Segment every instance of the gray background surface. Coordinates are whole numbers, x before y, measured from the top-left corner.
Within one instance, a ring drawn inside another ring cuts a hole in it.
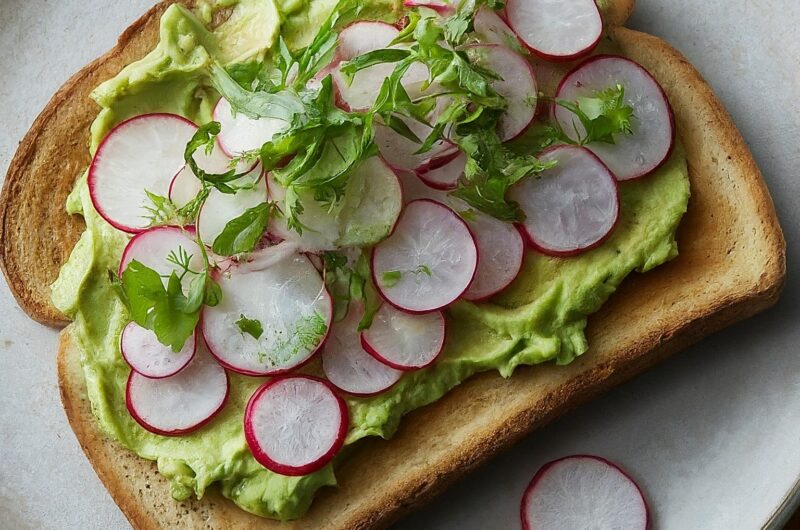
[[[764,173],[774,197],[789,246],[789,277],[783,299],[774,309],[708,339],[643,376],[542,430],[456,485],[440,499],[398,525],[399,530],[518,528],[518,503],[526,483],[544,461],[571,453],[596,453],[618,461],[638,479],[651,503],[656,528],[759,528],[783,502],[800,474],[800,305],[800,275],[795,274],[800,230],[800,39],[800,1],[791,0],[641,0],[629,26],[664,37],[683,52],[707,78],[740,127]],[[56,332],[31,322],[16,305],[4,282],[0,282],[0,528],[129,528],[125,520],[87,463],[68,425],[59,401],[55,372]],[[0,175],[4,173],[18,142],[49,97],[73,72],[112,46],[118,33],[150,6],[153,0],[0,0]]]

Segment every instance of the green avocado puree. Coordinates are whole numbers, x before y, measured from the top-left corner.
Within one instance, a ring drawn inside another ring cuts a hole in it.
[[[689,187],[685,155],[679,144],[668,163],[646,179],[621,185],[621,219],[612,237],[603,246],[574,258],[556,259],[533,253],[527,255],[523,271],[511,287],[488,304],[458,303],[448,311],[449,327],[446,351],[434,366],[405,375],[391,390],[372,398],[347,398],[351,419],[347,445],[369,436],[392,437],[404,413],[432,402],[476,372],[496,369],[506,378],[519,366],[554,360],[565,365],[589,348],[584,333],[588,315],[596,311],[631,271],[646,271],[678,255],[674,234],[688,203]],[[53,302],[75,322],[69,329],[81,355],[90,402],[104,432],[145,459],[157,460],[159,472],[169,479],[175,500],[202,494],[217,481],[223,494],[251,513],[283,520],[303,516],[319,487],[336,484],[333,465],[304,477],[285,477],[266,470],[252,458],[243,434],[243,410],[249,397],[264,380],[230,373],[231,393],[227,406],[210,424],[187,436],[165,437],[147,432],[132,419],[125,407],[125,384],[130,370],[120,355],[118,340],[129,315],[109,283],[107,270],[116,270],[128,236],[107,224],[92,207],[84,174],[67,201],[67,212],[84,216],[86,228],[52,288]],[[207,74],[211,58],[224,64],[264,58],[280,31],[291,47],[304,46],[327,15],[335,0],[201,0],[193,13],[176,4],[167,9],[161,20],[159,44],[149,55],[123,69],[117,76],[103,83],[91,94],[101,109],[91,129],[91,152],[113,125],[133,115],[160,111],[180,114],[199,124],[209,121],[217,97]],[[400,1],[366,0],[365,18],[396,19]]]

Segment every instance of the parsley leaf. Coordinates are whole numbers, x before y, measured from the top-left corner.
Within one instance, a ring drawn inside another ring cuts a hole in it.
[[[579,97],[576,102],[558,100],[557,104],[576,115],[584,129],[582,136],[576,127],[575,131],[580,145],[597,142],[611,144],[615,143],[614,135],[619,134],[632,135],[631,120],[634,116],[633,109],[625,104],[624,97],[625,91],[622,85],[618,84],[613,87],[595,93],[590,97]]]
[[[263,335],[263,326],[259,320],[246,318],[244,314],[240,314],[240,318],[235,322],[241,331],[250,335],[257,340]]]
[[[226,256],[230,256],[252,251],[261,239],[275,210],[274,203],[265,202],[248,209],[241,215],[227,222],[221,233],[215,238],[212,248],[215,253]]]

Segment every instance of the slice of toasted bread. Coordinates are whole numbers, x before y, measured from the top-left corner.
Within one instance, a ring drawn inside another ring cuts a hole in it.
[[[64,408],[84,451],[115,500],[136,528],[270,528],[361,529],[382,527],[443,489],[446,485],[535,428],[719,328],[756,313],[776,302],[785,274],[785,246],[769,194],[740,135],[706,83],[680,54],[659,39],[619,27],[610,32],[624,53],[647,67],[663,85],[673,106],[689,160],[692,199],[678,235],[681,254],[676,260],[645,275],[630,277],[602,310],[591,318],[588,329],[590,351],[565,368],[548,365],[520,369],[508,381],[491,372],[470,379],[436,403],[408,415],[393,440],[365,440],[337,471],[341,487],[321,491],[307,516],[293,523],[279,523],[248,515],[214,491],[199,501],[174,502],[170,497],[168,483],[157,473],[155,465],[125,450],[99,432],[87,397],[77,349],[63,332],[58,359],[58,373]],[[160,3],[124,33],[115,49],[77,74],[59,91],[28,133],[9,169],[0,207],[0,261],[16,298],[34,319],[53,324],[64,321],[49,301],[49,285],[82,229],[79,221],[67,221],[62,205],[73,179],[89,161],[78,131],[86,131],[97,110],[86,96],[97,83],[150,50],[157,37],[157,20],[165,5]],[[621,24],[633,8],[632,0],[614,1],[608,20]],[[45,235],[39,230],[45,218],[54,231]],[[44,179],[54,185],[46,191],[35,185]],[[61,170],[66,155],[70,172]]]

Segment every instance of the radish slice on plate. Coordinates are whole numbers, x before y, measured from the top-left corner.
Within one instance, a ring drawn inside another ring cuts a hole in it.
[[[526,179],[511,188],[510,197],[519,203],[526,216],[523,227],[534,247],[546,254],[556,256],[568,256],[599,246],[610,234],[618,220],[619,206],[617,182],[606,166],[588,149],[575,146],[558,146],[544,151],[538,158],[545,163],[555,161],[557,165],[541,173],[539,177]]]
[[[183,348],[178,352],[174,352],[171,348],[160,343],[153,331],[142,327],[131,321],[123,330],[120,340],[120,348],[122,356],[132,369],[147,378],[158,379],[172,376],[179,372],[190,363],[196,353],[196,334],[192,334],[185,342]]]
[[[190,363],[181,371],[170,377],[159,379],[148,378],[132,370],[126,386],[126,405],[131,415],[142,427],[153,433],[170,436],[185,434],[201,427],[211,420],[225,405],[229,391],[228,373],[201,348]]]
[[[536,54],[547,60],[558,61],[572,60],[588,53],[597,45],[602,35],[603,25],[600,12],[594,0],[508,0],[506,7],[506,13],[509,24],[524,43]]]
[[[671,153],[675,134],[674,117],[666,95],[656,80],[640,65],[624,57],[612,56],[599,56],[589,59],[564,77],[557,92],[557,99],[574,101],[583,96],[589,96],[617,85],[624,86],[624,103],[633,109],[634,117],[631,122],[632,135],[619,134],[614,137],[615,144],[593,143],[587,146],[604,162],[619,180],[629,180],[647,175],[662,165]],[[573,113],[557,105],[553,115],[566,134],[574,140],[586,133],[581,123]]]
[[[453,159],[448,161],[447,158],[440,158],[419,169],[416,174],[424,183],[433,188],[443,190],[450,190],[455,189],[466,167],[467,157],[464,153],[459,151]]]
[[[537,82],[531,66],[524,58],[507,47],[494,44],[470,46],[467,50],[467,54],[481,65],[498,74],[502,78],[491,82],[491,86],[499,95],[505,98],[508,106],[498,122],[498,133],[502,141],[514,139],[527,129],[534,117],[537,107],[538,93]]]
[[[323,343],[328,333],[333,313],[332,301],[320,275],[306,257],[294,254],[262,270],[253,271],[241,266],[233,266],[217,278],[223,295],[221,303],[214,307],[204,306],[202,318],[202,331],[211,353],[227,368],[248,375],[271,375],[288,371],[308,361]],[[260,333],[254,332],[252,327],[245,328],[246,321],[253,321]]]
[[[389,47],[390,43],[400,32],[395,26],[383,22],[373,21],[359,21],[349,25],[339,34],[335,60],[337,64],[331,72],[336,88],[339,101],[346,110],[366,110],[372,107],[384,81],[392,72],[396,65],[392,63],[385,63],[372,66],[358,72],[350,79],[343,75],[338,68],[338,64],[351,60],[368,52]],[[409,93],[415,93],[428,77],[427,68],[420,63],[414,63],[403,76],[402,84]]]
[[[323,369],[326,377],[334,386],[347,393],[359,396],[375,395],[388,389],[400,379],[402,372],[381,362],[368,353],[362,346],[357,328],[363,314],[363,307],[359,304],[351,303],[346,317],[333,325],[331,333],[321,356]]]
[[[544,530],[588,528],[607,529],[646,530],[649,526],[649,516],[647,504],[641,491],[634,481],[618,466],[600,457],[579,455],[563,458],[546,464],[538,471],[529,485],[523,497],[520,510],[523,530]]]
[[[151,228],[134,236],[128,243],[124,250],[118,271],[120,277],[131,261],[135,260],[154,270],[162,276],[166,286],[167,278],[173,271],[179,274],[183,271],[179,266],[169,261],[168,257],[173,253],[177,256],[184,253],[190,257],[189,264],[192,270],[203,270],[204,264],[201,251],[193,237],[192,229],[182,229],[177,227],[165,226]]]
[[[421,145],[401,135],[389,127],[381,124],[375,124],[375,142],[384,160],[392,167],[398,170],[417,170],[433,163],[439,158],[451,159],[457,152],[457,147],[450,141],[443,139],[438,140],[428,152],[417,154]],[[424,141],[433,129],[427,125],[403,116],[399,117],[420,140]]]
[[[481,6],[474,16],[473,24],[475,33],[481,37],[481,41],[504,46],[518,52],[523,52],[525,49],[515,33],[495,11],[487,6]]]
[[[147,208],[151,203],[146,192],[162,196],[167,196],[172,178],[184,164],[184,150],[197,129],[192,122],[178,115],[157,113],[138,116],[125,121],[113,128],[99,145],[88,171],[88,184],[91,200],[98,213],[110,224],[120,230],[131,233],[139,232],[147,228],[151,222]]]
[[[432,10],[443,16],[449,15],[455,12],[458,5],[458,0],[404,0],[404,6],[412,8],[419,7],[427,8]]]
[[[385,299],[397,308],[410,313],[426,313],[445,307],[457,299],[469,286],[475,274],[478,260],[478,253],[474,238],[466,223],[448,207],[432,200],[420,199],[407,205],[392,235],[374,248],[372,259],[372,274],[376,285]]]
[[[231,157],[238,156],[245,152],[260,148],[265,143],[270,140],[277,134],[282,133],[289,125],[286,121],[273,118],[252,119],[241,113],[235,113],[229,102],[225,98],[221,98],[213,110],[213,119],[220,123],[221,129],[217,138],[222,149]]]
[[[418,315],[407,314],[385,303],[377,312],[370,327],[361,333],[361,343],[366,350],[379,361],[398,370],[415,370],[423,368],[433,363],[443,350],[446,333],[446,321],[441,311]]]
[[[275,378],[258,388],[250,399],[245,411],[244,422],[245,438],[255,459],[269,470],[283,475],[294,476],[307,475],[325,466],[343,446],[349,420],[346,404],[332,389],[328,382],[318,378],[304,375]]]
[[[470,209],[464,202],[464,209],[456,208],[466,220],[475,238],[479,255],[478,268],[474,279],[467,290],[463,295],[464,299],[472,301],[483,301],[504,289],[515,279],[521,270],[524,254],[524,242],[520,233],[512,224],[504,222],[481,212]]]
[[[247,210],[265,202],[267,198],[267,187],[259,165],[252,172],[231,183],[237,186],[253,186],[240,189],[235,194],[227,194],[215,189],[211,190],[198,215],[196,224],[199,235],[205,244],[211,246],[216,238],[221,234],[228,222],[242,215]]]

